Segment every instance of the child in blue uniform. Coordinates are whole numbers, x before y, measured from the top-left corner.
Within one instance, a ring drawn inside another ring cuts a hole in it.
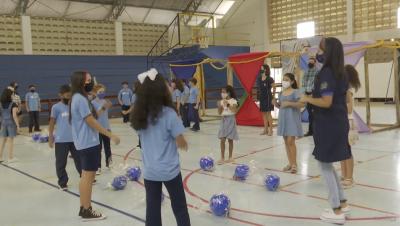
[[[197,79],[193,78],[190,81],[190,93],[188,101],[189,105],[188,116],[189,114],[189,120],[190,122],[194,122],[194,124],[191,130],[195,132],[199,131],[200,129],[199,107],[200,104],[199,91],[197,87],[196,88],[197,83]]]
[[[25,96],[26,105],[26,109],[29,114],[29,133],[32,133],[33,126],[35,132],[39,132],[40,131],[39,118],[39,114],[41,110],[40,97],[38,93],[36,91],[36,86],[34,85],[30,85],[29,87],[29,91]]]
[[[69,85],[64,85],[60,87],[59,95],[62,100],[58,103],[52,106],[50,119],[49,124],[49,147],[53,148],[55,143],[56,172],[58,179],[58,184],[61,190],[67,190],[68,176],[66,169],[68,154],[70,153],[74,161],[76,169],[81,176],[81,169],[80,160],[72,139],[72,131],[71,126],[69,122],[69,101],[71,98],[71,89]],[[55,124],[56,126],[55,134],[54,132]]]
[[[180,102],[181,102],[180,110],[180,114],[185,128],[190,127],[190,123],[188,117],[188,110],[189,106],[188,102],[190,94],[190,90],[187,84],[187,82],[186,80],[182,80],[183,89],[184,89],[183,93],[182,93]]]
[[[280,93],[278,102],[274,101],[277,107],[280,108],[279,112],[278,121],[278,125],[277,132],[278,136],[283,136],[285,142],[286,150],[287,155],[289,164],[282,171],[289,171],[292,173],[297,173],[297,150],[295,142],[296,137],[303,137],[303,132],[301,122],[301,115],[300,108],[304,107],[303,103],[298,102],[301,96],[301,93],[298,89],[294,74],[290,73],[286,73],[283,77],[282,85],[283,91]]]
[[[72,129],[72,136],[74,144],[78,152],[81,161],[82,173],[79,188],[81,207],[79,213],[83,221],[96,220],[101,220],[107,218],[99,212],[93,210],[91,206],[92,184],[94,182],[96,172],[100,163],[101,148],[99,138],[99,133],[106,135],[116,144],[120,142],[119,138],[103,127],[96,121],[97,115],[95,109],[88,99],[88,94],[92,92],[94,85],[91,75],[87,72],[79,71],[73,74],[71,78],[72,98],[70,105],[70,113],[69,118]]]
[[[133,128],[138,131],[142,147],[142,156],[144,168],[144,180],[146,192],[146,226],[162,226],[161,213],[161,207],[162,185],[164,184],[167,189],[171,199],[171,204],[178,226],[190,226],[190,222],[180,168],[180,164],[178,148],[187,150],[187,144],[183,135],[185,130],[176,110],[173,105],[171,99],[171,95],[165,80],[154,68],[148,72],[143,73],[138,76],[141,86],[137,93],[137,98],[131,119],[131,123]]]
[[[184,91],[184,88],[182,83],[181,80],[177,79],[178,80],[172,80],[171,84],[172,90],[173,88],[172,95],[172,101],[174,105],[178,111],[178,112],[180,115],[179,110],[180,108],[182,103],[181,102],[182,95]]]
[[[121,106],[121,110],[123,118],[123,122],[126,123],[129,121],[129,114],[123,114],[123,112],[128,110],[130,108],[131,104],[131,100],[133,93],[131,89],[129,88],[129,84],[127,81],[123,81],[125,82],[122,82],[122,89],[119,91],[118,96],[118,101]]]
[[[131,105],[129,109],[129,110],[123,112],[123,114],[126,114],[130,116],[128,117],[132,117],[131,115],[133,111],[135,104],[137,97],[136,99],[136,94],[139,89],[140,85],[140,82],[139,81],[135,81],[133,86],[134,86],[133,88],[134,92],[131,99]],[[138,143],[137,147],[140,148],[141,148],[140,138],[138,136]]]
[[[95,97],[91,102],[93,105],[96,111],[98,117],[97,119],[101,126],[109,131],[111,131],[110,127],[109,118],[109,110],[112,106],[112,103],[108,100],[105,99],[106,93],[105,94],[106,88],[105,86],[101,84],[96,84],[98,85],[95,85],[93,90],[93,94]],[[102,134],[100,134],[100,146],[103,146],[104,151],[105,155],[105,159],[106,167],[109,168],[112,161],[112,154],[110,142],[110,138]],[[100,158],[99,170],[97,171],[97,175],[100,175],[101,171],[101,160]]]
[[[323,55],[316,56],[321,61],[323,61],[323,66],[316,78],[313,91],[312,96],[303,96],[300,101],[304,103],[308,103],[313,105],[314,112],[314,131],[313,135],[315,144],[313,154],[318,161],[321,169],[321,174],[327,185],[329,193],[329,201],[332,209],[322,212],[320,219],[326,222],[338,224],[345,224],[345,213],[349,213],[350,210],[339,178],[334,168],[333,163],[342,161],[351,158],[351,148],[348,141],[349,123],[347,114],[346,95],[348,88],[348,83],[344,69],[344,58],[343,47],[341,43],[338,39],[330,37],[322,40],[319,48],[323,51]]]

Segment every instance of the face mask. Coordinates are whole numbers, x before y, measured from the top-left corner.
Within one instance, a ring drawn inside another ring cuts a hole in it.
[[[84,85],[86,86],[84,87],[86,92],[88,93],[91,92],[94,86],[94,81],[93,80],[89,83]]]
[[[30,89],[30,92],[34,93],[35,91],[35,89]]]
[[[324,58],[323,54],[318,54],[317,53],[316,58],[319,63],[324,63]]]
[[[308,63],[308,67],[311,68],[315,67],[314,66],[314,63]]]
[[[228,96],[228,94],[226,93],[221,93],[221,95],[222,99],[226,99]]]
[[[100,92],[102,93],[98,93],[97,96],[99,99],[104,99],[106,95],[105,92]]]
[[[289,88],[290,86],[291,88],[291,83],[288,81],[282,81],[282,87],[285,89]]]
[[[63,98],[62,101],[65,105],[68,105],[69,103],[69,99],[67,99]]]

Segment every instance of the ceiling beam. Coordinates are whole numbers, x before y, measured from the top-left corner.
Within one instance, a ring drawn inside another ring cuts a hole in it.
[[[68,1],[67,7],[65,9],[63,13],[62,18],[65,18],[67,15],[72,2],[70,1]]]
[[[126,0],[114,0],[111,8],[108,14],[106,15],[105,20],[117,20],[121,15],[125,9],[126,5]]]
[[[186,21],[184,21],[184,25],[187,25],[190,21],[192,18],[193,14],[197,11],[201,4],[202,4],[203,0],[192,0],[190,4],[185,10],[184,12],[190,12],[190,14]]]
[[[107,1],[106,3],[104,0],[68,0],[70,1],[84,3],[92,3],[106,5],[113,5],[112,2]],[[151,9],[164,10],[178,12],[184,11],[185,9],[178,8],[166,7],[153,6]],[[141,4],[132,3],[132,1],[128,1],[125,6],[128,7],[133,7],[144,8],[148,9],[149,7],[149,5],[145,5]],[[210,14],[211,13],[207,12],[200,11],[196,13]]]
[[[14,11],[14,14],[17,15],[21,16],[26,14],[26,11],[28,7],[29,1],[30,0],[18,0],[17,5]]]
[[[153,0],[151,6],[147,11],[145,16],[144,17],[142,21],[142,23],[146,23],[145,22],[149,15],[151,11],[151,10],[154,6],[156,0]]]

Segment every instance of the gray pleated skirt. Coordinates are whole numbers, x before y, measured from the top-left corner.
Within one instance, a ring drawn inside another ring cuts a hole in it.
[[[232,116],[223,116],[221,120],[218,135],[219,138],[226,138],[232,140],[238,140],[239,138],[237,130],[237,126],[236,122],[235,115],[230,115]]]

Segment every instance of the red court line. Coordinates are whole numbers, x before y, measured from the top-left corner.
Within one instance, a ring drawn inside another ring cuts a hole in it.
[[[291,219],[312,220],[320,220],[320,218],[318,217],[308,217],[296,216],[282,215],[265,213],[253,211],[244,210],[236,208],[231,208],[232,211],[234,211],[251,214],[263,216],[283,218]],[[391,216],[381,216],[373,217],[353,218],[349,218],[350,221],[359,220],[372,220],[391,219],[395,219],[400,218],[400,216],[394,213],[392,213],[385,211],[375,209],[358,205],[348,203],[352,206],[359,208],[378,212],[393,215]],[[205,203],[210,203],[205,199],[199,196],[190,190],[187,184],[189,179],[193,174],[198,172],[201,169],[197,169],[189,173],[184,179],[184,187],[186,192],[193,197],[197,198]],[[314,198],[321,200],[327,200],[325,199],[320,197],[309,195],[305,195],[301,193],[283,190],[280,191],[288,192],[294,194],[300,195],[304,195],[305,197]],[[231,179],[229,178],[221,178],[224,179]]]
[[[304,180],[296,181],[292,183],[280,186],[282,187],[280,188],[287,188],[294,185],[314,179],[321,177],[319,176],[321,175],[312,176],[304,174],[292,174],[295,175],[310,177]],[[393,189],[364,184],[361,184],[357,183],[357,185],[364,187],[372,188],[376,189],[381,190],[396,192],[400,192],[400,190]],[[391,155],[393,154],[388,154],[369,159],[368,159],[360,163],[354,164],[355,166],[363,163],[372,161],[386,157]],[[112,155],[113,155],[124,158],[124,160],[127,156],[130,160],[131,159],[139,161],[143,160],[132,157],[128,157],[130,155],[122,155],[113,153]],[[290,174],[290,173],[275,169],[265,168],[264,169],[266,170]],[[199,171],[201,172],[197,172],[197,173],[206,175],[214,177],[219,177],[217,176]],[[191,172],[194,170],[190,169],[181,168],[183,171],[187,171]],[[269,148],[257,151],[255,152],[257,153],[263,151],[270,149]],[[128,152],[128,153],[132,152],[133,149]],[[340,168],[335,169],[340,171]],[[254,185],[260,185],[258,184],[251,184]]]
[[[370,188],[383,190],[395,192],[400,192],[400,190],[388,188],[379,187],[379,186],[368,185],[364,184],[356,183],[356,185],[364,187],[366,187]]]
[[[397,214],[385,211],[375,209],[354,204],[349,204],[351,206],[372,211],[393,215],[393,216],[370,217],[358,218],[348,218],[353,221],[357,220],[359,221],[362,220],[369,220],[392,219],[400,218]],[[188,188],[187,183],[188,179],[195,173],[203,174],[208,176],[219,177],[219,178],[233,180],[232,178],[226,178],[214,175],[201,172],[200,173],[201,169],[194,170],[182,169],[190,172],[184,179],[184,187],[186,192],[195,198],[199,199],[205,203],[208,203],[208,201],[200,197],[195,194]],[[319,220],[319,218],[313,217],[291,216],[262,213],[251,211],[243,210],[235,208],[231,208],[231,210],[246,213],[265,216],[285,218],[298,219],[315,220]],[[309,195],[305,195],[301,193],[294,192],[281,189],[281,191],[290,193],[294,194],[303,195],[307,197],[314,198],[322,200],[327,200],[320,197]],[[253,151],[249,153],[235,158],[236,159],[242,158],[253,154],[274,148],[273,146],[268,148],[256,151]],[[389,155],[385,155],[383,156],[379,156],[375,158],[364,161],[362,162],[366,162],[382,158]],[[253,184],[251,185],[262,186],[258,184]],[[306,180],[313,179],[314,178],[309,178]],[[251,184],[250,182],[246,184]],[[135,159],[138,160],[140,159]]]

